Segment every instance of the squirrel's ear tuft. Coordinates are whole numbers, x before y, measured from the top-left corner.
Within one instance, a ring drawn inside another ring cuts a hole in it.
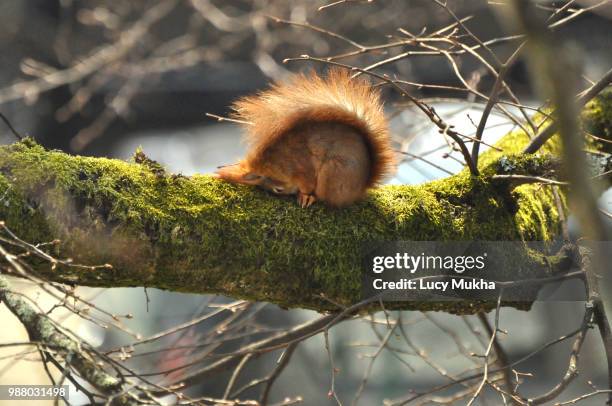
[[[242,163],[235,164],[221,167],[212,175],[215,177],[232,183],[236,183],[250,185],[258,185],[262,182],[264,178],[257,174],[252,172]]]

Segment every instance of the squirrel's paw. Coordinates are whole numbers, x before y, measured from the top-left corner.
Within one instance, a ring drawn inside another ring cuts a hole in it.
[[[315,195],[311,194],[306,194],[299,192],[298,191],[297,197],[298,203],[302,208],[306,208],[312,205],[316,200],[316,199]]]

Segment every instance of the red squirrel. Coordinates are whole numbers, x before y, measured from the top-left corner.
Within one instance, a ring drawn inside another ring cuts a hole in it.
[[[394,170],[395,162],[388,128],[379,91],[372,88],[366,80],[359,78],[352,78],[348,70],[332,69],[325,78],[313,73],[296,75],[288,82],[273,85],[270,89],[238,100],[232,106],[234,113],[232,117],[245,122],[248,150],[245,158],[236,164],[218,168],[215,176],[228,182],[250,185],[256,185],[277,194],[296,194],[299,205],[305,209],[318,200],[334,207],[345,207],[363,198],[367,189],[378,184]]]

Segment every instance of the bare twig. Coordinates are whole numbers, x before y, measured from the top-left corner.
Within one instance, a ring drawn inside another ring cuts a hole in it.
[[[324,329],[324,335],[325,349],[328,355],[329,363],[330,363],[331,377],[330,389],[328,393],[328,397],[334,399],[339,406],[343,406],[341,402],[337,395],[335,388],[335,377],[339,370],[335,366],[334,360],[330,344],[329,342],[328,329]]]
[[[17,132],[10,122],[6,117],[4,114],[0,113],[0,118],[6,125],[14,136],[19,140],[23,140],[24,138],[21,134]]]
[[[580,351],[592,322],[593,314],[593,307],[592,303],[587,303],[587,304],[580,331],[574,341],[570,355],[568,367],[564,376],[559,383],[545,394],[529,399],[529,405],[536,405],[543,404],[555,398],[568,387],[570,383],[574,380],[578,373],[578,359]]]
[[[490,179],[497,180],[503,180],[512,182],[513,185],[518,186],[523,184],[534,183],[542,183],[551,185],[564,186],[570,185],[569,183],[551,179],[536,176],[520,175],[493,175]]]
[[[498,75],[492,89],[478,125],[475,137],[476,140],[481,140],[484,132],[489,115],[498,99],[499,92],[504,79],[510,68],[517,60],[524,45],[524,41],[500,68]],[[475,142],[472,148],[472,158],[477,166],[479,152],[480,142]]]
[[[260,402],[262,406],[267,406],[269,397],[271,389],[273,385],[282,372],[287,366],[298,344],[297,343],[293,343],[288,345],[287,349],[282,353],[278,361],[276,366],[270,375],[265,379],[267,380],[266,385],[263,390],[261,395]]]
[[[510,364],[508,357],[497,336],[496,332],[491,326],[487,317],[485,313],[478,313],[478,318],[490,337],[493,337],[493,347],[497,356],[497,362],[500,368]],[[512,385],[512,372],[510,367],[506,367],[503,369],[504,383],[506,389],[513,398],[514,395],[514,385]]]
[[[579,94],[577,101],[579,105],[584,105],[598,94],[612,82],[612,69],[610,69],[604,76],[588,89]],[[540,133],[535,136],[524,150],[523,153],[534,153],[540,149],[544,143],[556,133],[557,129],[557,125],[553,123],[545,127]]]
[[[495,314],[495,321],[492,333],[490,338],[485,352],[483,356],[483,372],[482,379],[479,385],[469,401],[468,400],[467,406],[471,406],[479,396],[483,390],[484,386],[489,380],[489,357],[493,348],[494,343],[496,340],[496,336],[499,329],[499,315],[503,290],[502,290],[498,297],[497,306]]]

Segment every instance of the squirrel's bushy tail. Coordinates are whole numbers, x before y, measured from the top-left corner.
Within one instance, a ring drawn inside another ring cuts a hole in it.
[[[243,98],[234,103],[233,108],[235,112],[234,117],[251,123],[246,126],[249,156],[255,157],[259,156],[282,137],[298,125],[309,122],[329,122],[340,123],[353,127],[363,135],[371,155],[372,162],[368,187],[378,184],[393,171],[395,162],[388,128],[379,91],[373,88],[367,80],[359,78],[351,78],[350,70],[342,69],[331,69],[324,78],[314,73],[296,75],[286,83],[275,84],[271,88],[256,95]]]

